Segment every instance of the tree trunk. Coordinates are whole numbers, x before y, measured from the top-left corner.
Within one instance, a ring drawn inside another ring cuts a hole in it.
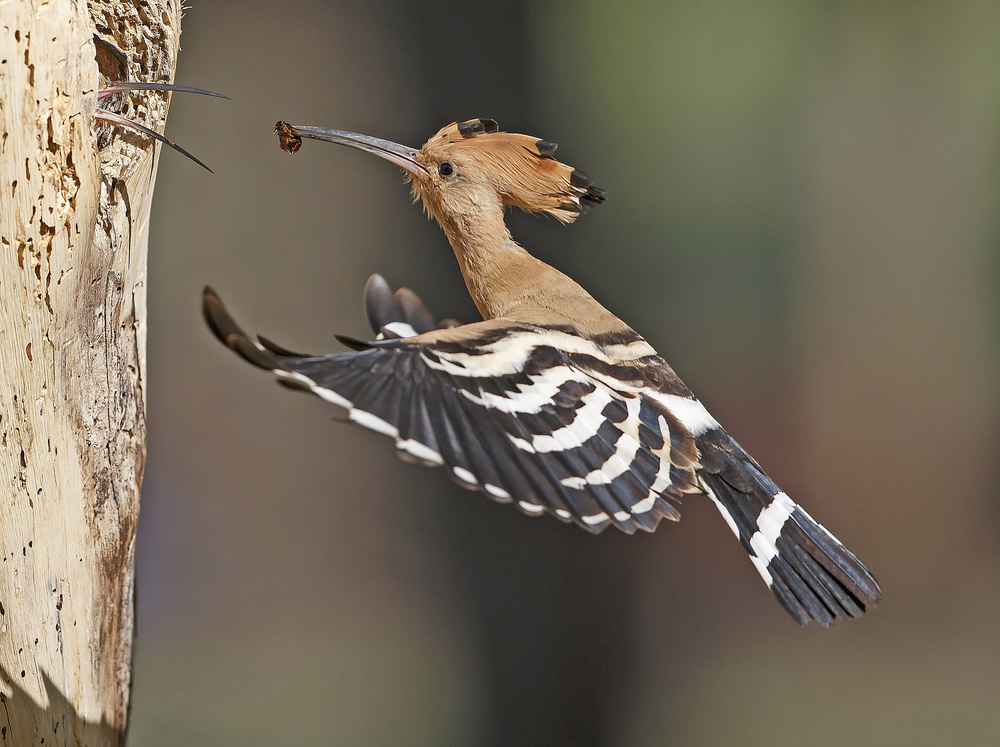
[[[145,280],[149,211],[156,170],[156,149],[150,138],[118,128],[94,127],[98,87],[110,80],[172,81],[180,30],[180,0],[147,0],[137,3],[66,0],[21,0],[0,6],[0,466],[0,744],[123,745],[128,717],[135,615],[135,535],[144,458]],[[158,93],[118,94],[100,104],[158,130],[166,116],[166,96]]]

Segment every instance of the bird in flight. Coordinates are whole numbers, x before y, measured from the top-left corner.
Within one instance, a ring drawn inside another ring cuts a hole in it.
[[[403,460],[444,467],[454,481],[533,516],[547,513],[595,534],[612,525],[626,533],[654,530],[662,518],[678,520],[680,499],[688,495],[706,496],[718,509],[770,590],[799,624],[854,618],[877,605],[882,591],[869,570],[844,545],[800,508],[720,425],[647,341],[596,301],[573,279],[534,257],[513,240],[503,218],[509,204],[568,223],[606,198],[589,177],[555,159],[556,144],[526,135],[501,132],[493,120],[479,119],[446,125],[419,149],[352,132],[278,123],[276,130],[284,150],[295,153],[305,137],[365,150],[398,165],[408,174],[414,196],[444,230],[483,322],[438,325],[411,291],[392,291],[377,275],[366,287],[366,307],[377,337],[369,342],[337,336],[351,350],[322,356],[296,354],[267,340],[246,336],[211,287],[203,293],[203,313],[215,336],[250,363],[274,373],[281,384],[310,392],[346,410],[348,420],[390,437]]]

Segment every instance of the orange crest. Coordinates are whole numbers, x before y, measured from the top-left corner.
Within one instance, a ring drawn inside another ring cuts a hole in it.
[[[500,196],[504,205],[513,205],[530,212],[546,213],[565,223],[573,222],[580,212],[603,202],[605,195],[585,174],[555,159],[556,144],[527,135],[501,132],[495,121],[488,119],[475,119],[464,122],[449,124],[428,140],[420,150],[423,160],[439,166],[443,163],[454,164],[454,168],[468,173],[469,178],[486,179]]]

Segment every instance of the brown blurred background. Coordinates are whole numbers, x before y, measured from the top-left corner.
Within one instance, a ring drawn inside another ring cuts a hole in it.
[[[233,102],[175,96],[166,133],[210,163],[214,178],[170,151],[161,155],[149,255],[149,448],[139,538],[139,625],[132,745],[416,745],[989,744],[1000,734],[1000,359],[1000,4],[983,2],[596,2],[376,2],[198,2],[186,14],[177,82],[226,92]],[[651,341],[774,478],[869,564],[886,590],[878,611],[846,626],[799,630],[774,601],[709,501],[690,499],[680,525],[665,523],[654,535],[593,537],[548,518],[533,519],[452,485],[442,472],[400,464],[386,438],[333,422],[333,407],[284,389],[218,346],[199,317],[200,288],[212,283],[244,325],[296,350],[338,351],[333,334],[366,335],[360,290],[372,271],[416,290],[439,317],[477,318],[445,238],[409,201],[399,170],[366,154],[308,141],[294,158],[280,152],[271,130],[276,119],[365,132],[416,146],[447,122],[478,116],[561,144],[560,156],[608,190],[608,202],[568,228],[543,218],[511,215],[516,239],[574,277]]]

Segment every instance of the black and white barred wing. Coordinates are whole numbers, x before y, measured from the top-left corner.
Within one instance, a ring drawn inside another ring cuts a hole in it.
[[[392,437],[403,460],[444,466],[455,481],[501,502],[512,502],[529,516],[547,512],[597,533],[610,524],[632,534],[637,528],[652,531],[661,518],[679,519],[674,503],[686,492],[700,492],[695,474],[697,459],[693,439],[666,408],[636,392],[619,391],[579,367],[538,328],[492,321],[410,337],[366,343],[340,338],[356,350],[325,356],[296,355],[265,340],[251,341],[235,323],[213,291],[206,289],[204,300],[205,317],[218,338],[254,365],[274,372],[285,386],[305,390],[347,410],[347,420]]]
[[[649,346],[630,330],[596,342],[562,329],[496,320],[444,331],[410,291],[393,291],[375,275],[366,287],[366,310],[380,339],[372,343],[340,338],[354,351],[318,357],[299,355],[264,340],[251,341],[235,323],[213,291],[207,288],[203,300],[206,319],[217,337],[251,363],[275,373],[282,384],[310,392],[347,410],[349,420],[393,438],[402,459],[446,468],[456,482],[503,502],[513,502],[529,516],[548,512],[596,533],[612,524],[627,532],[654,529],[661,518],[680,518],[672,503],[691,492],[705,493],[712,499],[764,580],[791,615],[802,624],[854,617],[877,605],[882,592],[868,569],[840,542],[792,501],[720,426]]]

